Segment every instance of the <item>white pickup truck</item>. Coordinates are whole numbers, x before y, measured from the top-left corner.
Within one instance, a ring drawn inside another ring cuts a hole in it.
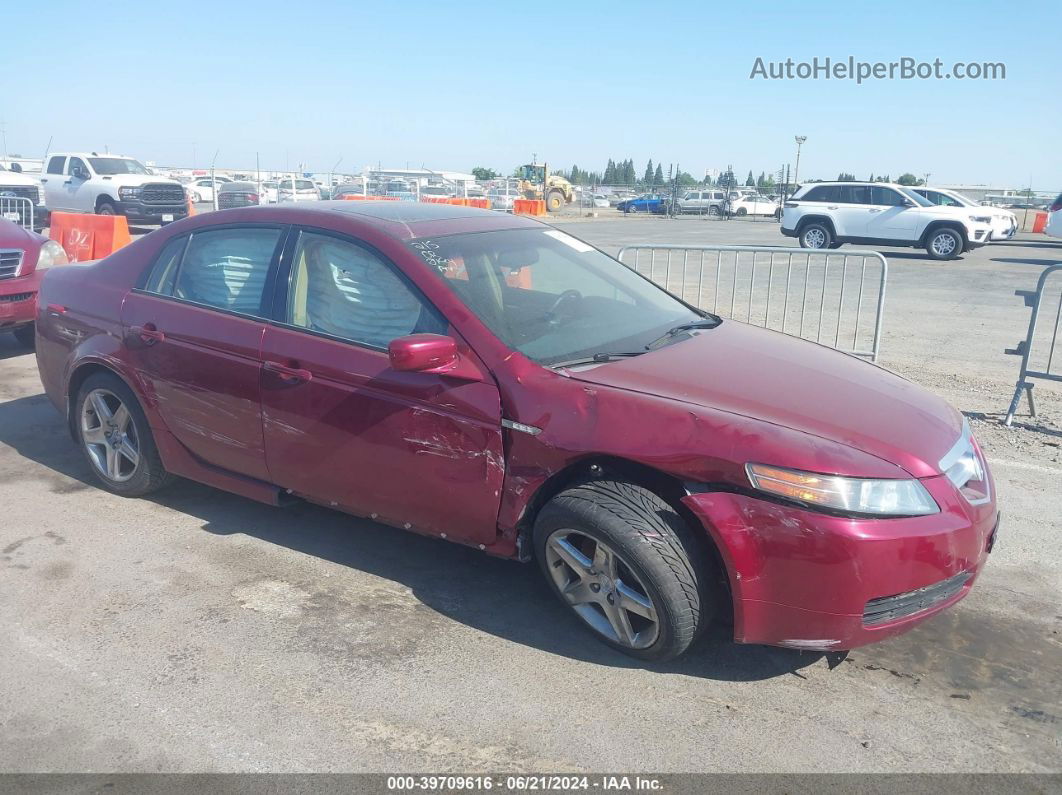
[[[188,216],[188,198],[184,187],[176,180],[155,176],[135,158],[106,154],[74,152],[49,154],[41,178],[46,204],[50,211],[93,213],[104,215],[125,215],[130,221],[140,224],[164,224]]]

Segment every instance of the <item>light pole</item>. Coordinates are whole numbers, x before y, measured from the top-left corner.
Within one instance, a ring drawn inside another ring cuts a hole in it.
[[[807,139],[807,136],[795,136],[795,140],[797,147],[796,158],[793,179],[794,186],[799,185],[799,164],[801,147]]]
[[[925,172],[924,175],[924,180],[923,185],[927,187],[928,187],[931,174],[930,172]]]

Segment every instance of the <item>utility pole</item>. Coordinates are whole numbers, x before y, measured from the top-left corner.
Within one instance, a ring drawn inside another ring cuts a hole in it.
[[[218,210],[218,195],[217,184],[215,180],[215,169],[216,159],[220,150],[218,149],[215,153],[214,157],[211,162],[210,171],[212,190],[212,197],[213,210]]]
[[[793,180],[794,184],[798,184],[799,174],[799,165],[801,148],[807,139],[807,136],[799,136],[794,136],[797,147],[796,158],[793,174]]]
[[[924,175],[924,180],[923,185],[927,187],[928,187],[931,174],[930,172],[925,172]]]

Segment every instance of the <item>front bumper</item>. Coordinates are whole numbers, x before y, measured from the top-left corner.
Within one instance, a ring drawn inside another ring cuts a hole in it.
[[[998,519],[994,501],[976,507],[967,503],[944,476],[922,480],[942,509],[932,516],[885,519],[856,519],[831,516],[740,494],[711,492],[691,495],[683,500],[712,537],[727,569],[734,606],[735,641],[820,650],[845,650],[872,643],[905,631],[963,598],[973,585],[994,542]]]
[[[20,326],[30,324],[35,320],[36,306],[36,298],[40,282],[40,274],[35,271],[29,275],[10,279],[0,280],[0,331],[9,331]]]
[[[1017,223],[1011,219],[1000,219],[993,224],[990,239],[993,241],[1000,241],[1012,239],[1015,235],[1017,231]]]
[[[179,220],[187,216],[189,211],[187,203],[175,203],[162,205],[152,204],[148,205],[136,200],[123,200],[115,203],[118,211],[132,221],[149,224],[159,224]],[[164,216],[173,216],[168,221]]]

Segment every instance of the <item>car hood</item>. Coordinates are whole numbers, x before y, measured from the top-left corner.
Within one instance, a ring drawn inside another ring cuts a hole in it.
[[[604,386],[640,392],[746,416],[841,443],[894,464],[919,478],[940,474],[939,462],[962,434],[962,416],[946,402],[909,381],[868,362],[807,341],[733,321],[724,321],[721,325],[641,356],[568,371],[570,377]]]
[[[27,230],[18,224],[4,219],[0,219],[0,248],[14,248],[30,250],[35,247],[39,248],[48,239],[41,235]]]

